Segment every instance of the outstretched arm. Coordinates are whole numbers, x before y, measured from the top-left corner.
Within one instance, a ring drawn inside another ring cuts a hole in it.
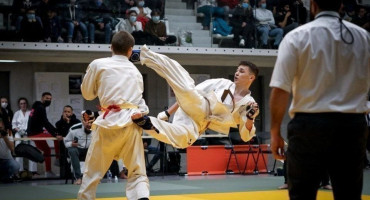
[[[178,102],[174,103],[171,107],[164,111],[160,112],[157,116],[157,118],[161,120],[168,121],[170,116],[176,112],[179,107],[178,103],[176,103]]]
[[[280,132],[282,120],[284,116],[289,100],[289,98],[290,94],[286,91],[278,88],[272,88],[270,99],[271,124],[271,149],[275,159],[281,159],[279,160],[285,159],[284,150],[284,141],[281,135],[281,130]]]

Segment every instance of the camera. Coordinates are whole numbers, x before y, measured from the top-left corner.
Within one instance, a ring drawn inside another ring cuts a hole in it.
[[[136,62],[140,61],[140,50],[133,50],[131,55],[129,59],[131,62]]]
[[[74,137],[74,143],[78,143],[78,138],[76,137]]]
[[[4,137],[8,135],[8,133],[4,130],[0,130],[1,137],[2,135]]]

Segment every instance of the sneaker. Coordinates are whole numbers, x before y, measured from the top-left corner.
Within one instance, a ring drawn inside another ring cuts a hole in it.
[[[244,47],[245,45],[245,40],[243,39],[241,39],[239,43],[240,48],[241,47]]]
[[[279,185],[278,189],[288,189],[288,184],[284,184],[280,186]]]
[[[330,185],[324,185],[323,187],[322,185],[322,189],[328,190],[332,190],[332,186]]]

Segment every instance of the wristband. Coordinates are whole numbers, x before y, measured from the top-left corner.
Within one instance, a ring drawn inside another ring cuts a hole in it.
[[[168,118],[170,117],[170,115],[168,111],[166,110],[164,111]]]

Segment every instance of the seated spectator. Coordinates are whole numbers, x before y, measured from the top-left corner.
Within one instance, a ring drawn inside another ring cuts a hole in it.
[[[16,162],[12,156],[12,152],[14,151],[14,140],[12,136],[10,131],[6,129],[2,119],[0,116],[0,181],[5,182],[10,182],[13,178],[13,176],[17,174],[19,170],[20,167],[18,162]]]
[[[254,14],[257,22],[256,27],[257,25],[257,31],[260,37],[260,46],[265,49],[268,48],[268,38],[270,37],[274,37],[274,41],[273,48],[277,49],[282,39],[283,35],[283,30],[275,25],[275,21],[272,13],[270,10],[266,9],[266,0],[259,0],[258,4],[259,6],[256,10]]]
[[[104,32],[104,42],[105,44],[109,44],[111,39],[112,31],[112,20],[111,16],[110,11],[103,2],[103,0],[90,0],[89,5],[89,9],[90,11],[88,17],[89,24],[88,27],[90,41],[91,43],[95,43],[95,30],[99,30]]]
[[[292,12],[290,10],[290,5],[287,3],[285,3],[279,10],[275,18],[276,25],[280,28],[282,28],[284,32],[284,36],[285,35],[289,32],[294,29],[299,25],[296,21],[296,19],[292,16]]]
[[[229,21],[229,14],[235,13],[234,12],[235,7],[241,3],[239,0],[217,0],[217,3],[218,7],[222,7],[224,10],[224,19],[225,21]]]
[[[145,0],[145,5],[151,9],[151,10],[155,10],[155,9],[160,11],[162,13],[161,18],[163,17],[164,9],[164,0]]]
[[[365,29],[370,32],[370,13],[368,13],[365,7],[359,7],[357,14],[354,17],[352,22],[357,25]]]
[[[86,155],[91,141],[92,135],[91,126],[95,119],[94,113],[88,110],[82,112],[82,123],[78,123],[71,127],[67,135],[64,139],[64,143],[67,149],[71,162],[73,168],[74,174],[76,180],[75,184],[79,186],[82,182],[82,175],[80,167],[80,160],[85,160]]]
[[[303,1],[301,0],[296,0],[292,2],[294,3],[288,4],[290,5],[290,9],[292,18],[294,18],[296,23],[299,25],[302,25],[306,23],[307,21],[308,12]]]
[[[7,98],[5,97],[1,97],[0,99],[1,103],[1,107],[4,108],[7,113],[8,117],[9,117],[9,121],[11,122],[13,118],[13,112]]]
[[[74,125],[80,123],[80,120],[76,118],[76,116],[73,112],[73,108],[69,105],[65,105],[67,106],[64,106],[62,115],[59,121],[56,122],[55,126],[57,130],[57,131],[62,137],[66,137],[68,133],[70,128]],[[60,142],[59,147],[60,157],[60,161],[59,165],[61,169],[60,168],[61,175],[60,173],[61,178],[65,178],[65,168],[67,161],[66,153],[66,148],[64,144],[64,142]]]
[[[146,28],[143,30],[147,33],[148,33],[153,36],[152,39],[153,40],[152,42],[156,45],[162,45],[175,43],[177,40],[176,36],[171,35],[167,35],[166,26],[164,22],[160,21],[160,14],[161,14],[159,10],[154,10],[151,14],[151,19],[147,24]]]
[[[138,15],[137,17],[137,21],[140,21],[142,24],[144,31],[145,29],[146,23],[150,20],[152,11],[149,7],[144,7],[145,5],[145,1],[143,0],[136,0],[136,5],[138,5],[129,9],[131,10],[135,10]]]
[[[14,0],[12,5],[13,9],[13,13],[15,21],[16,32],[19,33],[19,32],[21,28],[21,23],[26,14],[26,11],[32,8],[34,9],[37,5],[39,0]],[[40,23],[42,23],[41,19],[39,18],[36,19],[40,20]]]
[[[80,5],[75,1],[77,0],[70,0],[70,2],[61,7],[61,20],[63,25],[67,30],[67,41],[68,43],[72,43],[74,38],[73,37],[75,29],[76,28],[80,30],[83,38],[83,42],[86,43],[88,42],[88,33],[87,28],[85,23],[81,21],[82,17],[82,10],[81,5]]]
[[[43,26],[41,22],[38,17],[35,13],[35,9],[31,8],[26,11],[26,17],[22,19],[20,29],[20,37],[22,41],[27,42],[39,42],[43,40],[44,39],[43,35]]]
[[[27,135],[26,130],[27,130],[27,126],[30,113],[30,111],[28,108],[28,100],[22,96],[18,101],[19,110],[15,112],[12,122],[12,127],[14,134],[15,132],[14,137],[16,138],[20,138]],[[37,174],[37,163],[29,160],[28,166],[28,170],[33,174]],[[24,171],[23,164],[23,157],[16,157],[16,161],[20,164],[20,171]],[[30,140],[30,145],[35,146],[36,146],[34,142]],[[17,141],[16,140],[15,145],[16,146],[21,143],[21,141]]]
[[[247,46],[246,47],[251,49],[254,45],[254,30],[255,28],[253,14],[253,10],[251,6],[250,5],[249,0],[243,0],[234,10],[232,18],[229,23],[233,27],[232,32],[234,35],[234,42],[241,47]]]
[[[132,34],[133,32],[138,31],[143,31],[142,23],[139,21],[137,21],[137,14],[135,10],[129,10],[128,13],[127,17],[124,21],[124,23],[120,26],[116,28],[120,28],[116,31],[126,31]],[[135,39],[136,41],[136,38]]]
[[[198,6],[197,11],[198,13],[202,13],[204,14],[202,23],[203,29],[204,30],[208,30],[210,29],[210,25],[211,19],[215,16],[224,17],[225,13],[225,12],[224,8],[220,7],[219,6],[218,8],[215,0],[198,0]]]
[[[61,43],[64,42],[62,36],[61,38],[62,27],[60,22],[60,18],[57,15],[55,8],[51,8],[47,11],[48,19],[44,21],[44,31],[45,37],[44,35],[45,41],[46,42],[57,42]]]
[[[143,139],[144,150],[145,149],[147,150],[149,154],[154,154],[154,155],[150,162],[148,163],[146,168],[147,172],[154,172],[153,169],[153,168],[158,161],[162,158],[162,154],[158,146],[157,147],[151,146],[151,139]]]
[[[135,1],[133,0],[118,0],[118,6],[119,12],[120,12],[122,17],[125,17],[128,11],[129,10],[133,7],[135,6]]]

